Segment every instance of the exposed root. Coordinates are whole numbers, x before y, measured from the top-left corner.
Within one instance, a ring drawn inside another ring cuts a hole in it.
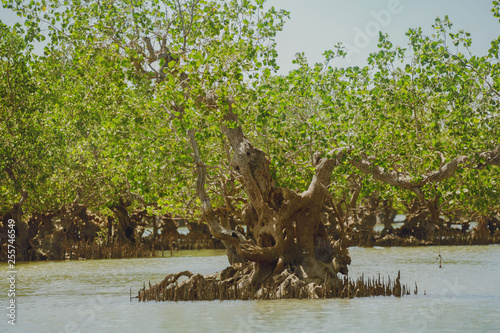
[[[255,272],[252,264],[236,264],[227,268],[219,274],[206,276],[185,271],[180,273],[168,275],[163,281],[153,286],[139,290],[137,297],[139,301],[194,301],[211,300],[290,299],[344,298],[382,296],[394,296],[399,297],[411,294],[410,287],[401,284],[399,271],[397,279],[392,282],[389,277],[386,281],[379,276],[378,278],[366,279],[362,276],[354,281],[346,277],[338,278],[327,273],[321,281],[315,282],[309,282],[291,269],[287,268],[279,274],[267,279],[256,287],[252,287],[251,276]],[[184,275],[189,278],[179,283],[178,279]],[[416,283],[414,293],[417,293],[418,288]]]

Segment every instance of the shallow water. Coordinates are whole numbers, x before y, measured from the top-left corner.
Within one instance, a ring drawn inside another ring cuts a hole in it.
[[[349,332],[369,331],[374,332],[424,332],[431,331],[454,332],[500,332],[500,246],[475,246],[470,247],[449,247],[351,248],[352,263],[350,267],[350,277],[380,275],[395,278],[400,269],[402,281],[413,287],[417,280],[419,294],[400,298],[386,297],[351,299],[260,301],[234,301],[139,303],[129,298],[130,288],[134,297],[145,282],[158,283],[165,275],[185,270],[205,274],[221,271],[228,265],[223,250],[185,251],[176,253],[174,257],[161,258],[17,263],[17,326],[7,325],[7,279],[2,279],[0,300],[2,316],[0,332],[196,332],[328,332],[340,329]],[[436,258],[440,252],[444,261],[441,269]],[[7,275],[7,265],[1,262],[0,271]]]

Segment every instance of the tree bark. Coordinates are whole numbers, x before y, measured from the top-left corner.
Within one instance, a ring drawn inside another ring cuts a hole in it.
[[[232,165],[240,175],[248,197],[248,202],[242,212],[242,219],[255,239],[247,239],[240,233],[220,225],[205,190],[206,167],[202,162],[193,129],[188,132],[198,173],[197,193],[201,201],[204,215],[213,236],[222,240],[227,249],[231,264],[238,262],[251,263],[252,268],[246,275],[241,277],[242,286],[250,287],[254,291],[276,278],[286,270],[293,272],[300,279],[307,282],[321,283],[337,279],[337,272],[347,273],[347,266],[350,262],[346,243],[342,244],[342,239],[335,241],[331,240],[321,219],[321,215],[325,200],[332,170],[338,163],[337,159],[324,159],[318,158],[315,162],[316,169],[315,174],[307,190],[299,194],[289,189],[276,187],[272,178],[269,159],[263,151],[255,147],[245,136],[241,127],[233,125],[237,122],[237,117],[230,112],[225,118],[226,125],[222,128],[232,148]]]
[[[479,153],[480,158],[484,159],[484,163],[472,164],[473,158],[466,156],[459,156],[454,158],[447,163],[441,163],[440,168],[424,175],[419,180],[407,173],[391,170],[386,170],[382,167],[374,165],[370,158],[365,155],[355,156],[350,160],[350,163],[365,174],[370,175],[376,180],[398,187],[410,190],[416,193],[419,197],[423,198],[421,188],[427,184],[440,182],[451,177],[461,168],[483,168],[487,165],[500,166],[500,143],[493,150]],[[346,152],[350,152],[350,148],[344,148]]]
[[[127,210],[127,207],[130,206],[130,203],[123,200],[123,198],[120,198],[119,203],[112,206],[111,209],[115,215],[118,221],[118,225],[116,226],[115,231],[116,241],[119,243],[129,243],[133,244],[136,243],[135,231],[138,224],[132,219]]]

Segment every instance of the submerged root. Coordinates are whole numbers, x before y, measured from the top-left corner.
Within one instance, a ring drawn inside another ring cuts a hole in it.
[[[401,284],[399,271],[397,277],[393,282],[389,277],[386,281],[378,277],[373,279],[361,277],[354,281],[346,277],[338,278],[327,273],[322,281],[309,282],[301,278],[290,269],[286,269],[282,272],[267,279],[256,287],[251,284],[253,269],[252,264],[236,264],[227,268],[219,274],[204,276],[186,271],[180,273],[168,275],[163,281],[153,286],[139,290],[137,297],[139,301],[191,301],[214,300],[285,299],[346,298],[380,296],[393,296],[400,297],[411,293],[410,287]],[[184,281],[178,282],[182,276],[187,277]],[[415,294],[418,288],[415,284]]]

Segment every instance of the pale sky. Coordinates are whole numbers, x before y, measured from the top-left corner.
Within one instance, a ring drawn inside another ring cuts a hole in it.
[[[409,28],[422,27],[427,36],[432,34],[431,26],[438,16],[442,18],[448,15],[455,29],[470,32],[473,41],[472,50],[475,55],[484,55],[490,47],[490,42],[500,35],[500,23],[490,12],[492,5],[490,0],[307,0],[268,0],[268,4],[278,8],[284,8],[291,12],[289,21],[285,26],[284,31],[279,34],[277,40],[277,48],[279,55],[278,63],[281,67],[281,71],[286,72],[293,68],[292,60],[297,52],[304,52],[311,63],[323,61],[322,53],[327,49],[332,49],[337,42],[351,45],[354,49],[349,60],[335,60],[331,65],[343,66],[356,65],[365,65],[368,55],[376,50],[378,39],[377,30],[388,33],[393,44],[405,47],[409,43],[405,34]]]
[[[473,53],[479,55],[486,53],[492,40],[500,35],[500,24],[490,11],[492,7],[491,0],[268,0],[266,5],[286,9],[291,12],[290,17],[281,33],[277,36],[278,63],[281,68],[280,72],[285,73],[293,68],[292,60],[297,52],[304,52],[311,63],[323,61],[322,53],[328,49],[332,49],[337,42],[341,42],[352,47],[348,60],[334,60],[333,65],[341,66],[358,65],[365,65],[367,56],[377,48],[378,30],[388,33],[394,44],[404,46],[408,43],[405,34],[409,28],[422,27],[429,36],[432,32],[431,27],[436,17],[448,15],[454,24],[454,28],[461,29],[471,33],[473,42]],[[15,14],[0,7],[0,19],[7,24],[12,24],[16,19]]]

